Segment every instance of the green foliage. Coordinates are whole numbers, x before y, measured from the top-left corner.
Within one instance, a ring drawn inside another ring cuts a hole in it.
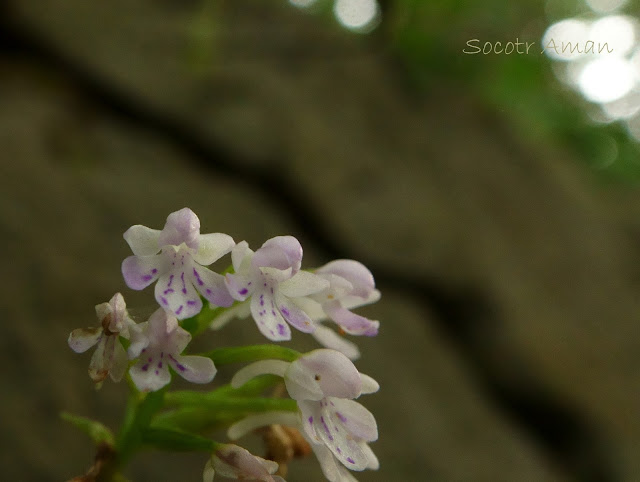
[[[115,439],[111,430],[99,422],[85,417],[74,415],[67,412],[61,412],[60,415],[61,419],[70,423],[85,433],[98,445],[102,443],[105,443],[111,446],[115,445]]]

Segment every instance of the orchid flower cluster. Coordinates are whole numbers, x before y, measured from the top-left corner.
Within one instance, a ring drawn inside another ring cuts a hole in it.
[[[122,262],[122,273],[127,287],[140,291],[155,283],[154,294],[159,308],[145,321],[137,322],[129,313],[123,296],[119,293],[96,307],[98,327],[72,330],[67,343],[74,352],[82,353],[96,346],[89,365],[89,375],[99,388],[109,376],[116,383],[126,378],[131,392],[122,427],[117,435],[98,421],[64,413],[63,417],[87,433],[99,445],[95,461],[87,474],[73,480],[126,480],[122,473],[131,457],[144,447],[173,451],[204,451],[210,454],[203,471],[203,482],[212,481],[215,473],[228,478],[261,481],[283,481],[290,460],[314,452],[327,479],[333,482],[356,481],[351,472],[378,468],[379,462],[368,444],[378,439],[376,418],[355,399],[380,389],[375,379],[360,373],[352,362],[361,355],[357,346],[342,335],[376,336],[380,323],[354,313],[352,309],[377,301],[380,297],[370,270],[355,260],[335,260],[315,270],[301,270],[303,250],[297,239],[291,236],[275,236],[253,252],[245,240],[236,244],[230,236],[222,233],[200,234],[200,221],[192,210],[185,208],[170,214],[162,231],[135,224],[123,234],[133,253]],[[234,319],[252,318],[260,332],[273,343],[292,339],[292,328],[312,335],[322,347],[305,354],[274,344],[216,348],[202,354],[183,354],[192,339],[208,330],[218,330]],[[169,390],[173,373],[197,385],[211,383],[221,365],[251,362],[236,372],[230,383],[208,390]],[[262,435],[268,453],[262,458],[233,443],[212,440],[208,435],[223,428],[232,442],[253,431]],[[221,274],[208,267],[227,254],[231,254],[231,266]]]

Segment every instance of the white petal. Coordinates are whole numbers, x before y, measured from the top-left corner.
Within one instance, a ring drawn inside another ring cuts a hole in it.
[[[330,262],[317,270],[318,273],[331,273],[342,277],[349,281],[354,287],[352,295],[359,296],[365,299],[371,291],[375,288],[375,284],[373,276],[366,266],[356,260],[342,259]]]
[[[302,247],[297,239],[292,236],[277,236],[266,241],[255,253],[252,260],[252,264],[257,267],[268,267],[275,268],[282,271],[291,270],[293,275],[300,269],[303,252]]]
[[[179,246],[183,243],[190,248],[197,249],[198,245],[198,239],[200,236],[200,222],[196,214],[190,208],[185,208],[172,213],[168,216],[164,227],[160,234],[158,242],[160,247],[167,246]]]
[[[144,349],[148,346],[150,341],[147,335],[148,331],[148,322],[144,322],[130,327],[130,339],[131,343],[127,351],[128,356],[130,360],[132,360],[138,357],[143,349]]]
[[[211,303],[217,306],[228,307],[232,305],[234,300],[225,283],[225,278],[221,275],[212,271],[205,267],[196,265],[195,262],[190,273],[190,279],[193,284],[201,295]]]
[[[199,265],[208,266],[223,256],[229,253],[234,248],[235,243],[232,237],[226,234],[220,233],[213,233],[202,235],[198,238],[199,244],[198,249],[193,258]]]
[[[280,360],[261,360],[248,365],[236,372],[231,381],[231,386],[234,388],[239,388],[253,378],[265,374],[272,374],[283,377],[290,363]]]
[[[150,345],[157,345],[166,343],[167,337],[179,327],[176,318],[162,308],[159,308],[149,317],[144,335],[150,339]]]
[[[368,458],[361,448],[359,444],[353,437],[344,427],[337,418],[333,415],[327,401],[326,404],[321,410],[320,417],[314,420],[315,430],[319,437],[332,452],[337,459],[344,465],[351,470],[356,470],[360,471],[365,469],[369,462]]]
[[[141,360],[130,368],[129,372],[132,380],[138,389],[143,392],[156,391],[160,389],[169,383],[171,379],[171,377],[166,364],[159,368],[155,364],[151,366],[145,360]]]
[[[318,324],[312,335],[320,344],[328,348],[336,350],[342,353],[351,360],[357,360],[360,356],[360,352],[358,346],[337,333],[333,330],[322,325]]]
[[[360,442],[361,448],[367,457],[369,461],[367,468],[373,470],[378,470],[380,466],[379,460],[378,459],[372,450],[366,442]]]
[[[70,348],[77,353],[83,353],[96,344],[100,339],[103,333],[102,327],[93,327],[89,328],[81,328],[73,330],[68,337],[68,343]]]
[[[174,314],[179,319],[189,318],[199,313],[202,307],[202,302],[190,279],[189,275],[182,270],[175,270],[162,276],[155,287],[155,297],[160,306]]]
[[[324,396],[333,396],[341,398],[355,398],[361,393],[362,383],[359,372],[350,360],[343,354],[335,350],[319,349],[308,353],[291,363],[285,375],[285,380],[290,395],[294,398],[289,387],[291,382],[308,391],[315,392],[315,385],[321,390]]]
[[[238,274],[227,273],[224,278],[225,285],[229,293],[235,300],[242,301],[246,300],[251,295],[252,289],[252,279]]]
[[[215,471],[213,467],[211,459],[209,459],[205,465],[203,472],[203,482],[213,482],[215,473]]]
[[[300,419],[304,434],[312,443],[324,443],[316,432],[316,427],[315,422],[320,418],[321,414],[320,412],[321,406],[320,402],[316,401],[303,401],[297,401],[300,412]]]
[[[329,288],[330,285],[328,280],[313,273],[305,271],[299,271],[294,276],[278,285],[282,293],[289,297],[300,297],[319,292]]]
[[[111,315],[112,313],[111,321],[109,325],[109,330],[115,333],[119,333],[127,329],[126,319],[129,317],[126,308],[126,304],[122,294],[118,292],[112,297],[108,303],[111,309]]]
[[[276,305],[278,310],[288,323],[304,333],[309,333],[315,330],[316,326],[311,319],[301,308],[279,292],[278,290],[275,294]]]
[[[375,441],[378,437],[377,424],[372,413],[359,403],[352,400],[341,399],[332,397],[328,399],[329,403],[327,409],[335,419],[333,422],[337,424],[342,424],[348,432],[357,438],[369,442]]]
[[[303,310],[312,320],[316,321],[320,321],[328,318],[324,312],[322,308],[321,304],[314,300],[309,297],[298,297],[296,298],[290,298],[293,302]]]
[[[153,283],[157,278],[165,272],[166,268],[166,259],[163,254],[142,257],[134,256],[127,257],[122,264],[121,269],[125,282],[129,288],[136,290],[141,290]]]
[[[208,383],[212,381],[217,371],[212,360],[202,356],[176,356],[168,354],[169,362],[178,374],[188,381],[201,384]]]
[[[232,444],[227,444],[215,451],[211,459],[213,466],[220,475],[230,478],[246,480],[263,481],[272,480],[270,473],[274,472],[278,469],[278,464],[255,456],[243,448]]]
[[[292,362],[285,374],[285,382],[288,394],[292,398],[297,401],[310,400],[321,400],[325,396],[323,391],[316,378],[316,373],[310,370],[305,366],[299,363]]]
[[[360,374],[362,382],[362,389],[361,394],[370,394],[379,391],[380,386],[376,380],[369,376],[361,373]]]
[[[108,375],[113,361],[114,341],[115,336],[103,336],[98,343],[96,349],[91,358],[88,371],[91,378],[95,383],[102,382]]]
[[[161,247],[159,246],[158,242],[161,232],[141,225],[134,225],[125,232],[123,236],[125,240],[129,245],[136,256],[150,256],[158,253]]]
[[[379,328],[379,321],[369,319],[354,313],[342,307],[339,301],[336,300],[322,304],[325,313],[346,332],[352,335],[374,336],[377,335]]]
[[[377,290],[373,290],[366,298],[360,298],[362,297],[348,295],[340,299],[342,306],[347,309],[350,309],[371,304],[379,301],[381,297],[381,293]]]
[[[269,267],[261,267],[257,269],[265,277],[277,283],[281,283],[291,278],[293,274],[292,268],[288,268],[283,270],[277,268]]]
[[[246,271],[249,265],[251,256],[255,253],[249,248],[247,241],[243,241],[235,245],[231,252],[232,259],[232,263],[235,273],[238,273]]]
[[[235,440],[258,428],[273,424],[277,424],[295,427],[300,426],[300,419],[297,413],[285,411],[272,411],[251,415],[230,426],[227,432],[228,439]]]
[[[96,315],[101,324],[103,319],[104,320],[108,315],[112,313],[113,309],[113,308],[110,302],[105,302],[94,306],[95,307]]]
[[[127,355],[120,341],[116,338],[114,341],[115,343],[113,355],[113,361],[110,370],[109,374],[113,381],[118,382],[121,380],[125,373],[128,366],[128,360]]]
[[[212,320],[209,326],[210,330],[218,330],[222,328],[231,321],[236,318],[242,319],[246,318],[251,315],[250,307],[250,303],[246,302],[242,302],[230,308],[225,310],[218,316]]]
[[[316,444],[312,443],[311,447],[319,462],[324,476],[331,482],[358,482],[336,459],[328,448],[323,444]]]
[[[280,313],[277,308],[272,293],[267,291],[260,291],[253,294],[251,301],[251,313],[260,331],[268,338],[273,341],[282,341],[291,339],[291,333],[289,327]]]

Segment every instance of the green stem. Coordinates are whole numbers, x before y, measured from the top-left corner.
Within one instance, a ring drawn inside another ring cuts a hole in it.
[[[169,393],[166,395],[168,404],[184,406],[194,406],[211,410],[247,412],[282,411],[297,411],[297,402],[291,399],[256,397],[222,397],[187,391]]]
[[[206,357],[211,358],[216,365],[221,365],[233,363],[248,362],[270,359],[277,359],[291,362],[296,360],[301,354],[295,350],[276,345],[253,345],[249,346],[225,348],[216,349],[201,355]]]
[[[116,444],[117,457],[116,466],[120,469],[125,466],[132,456],[142,443],[142,431],[146,429],[149,425],[152,417],[162,406],[165,393],[163,389],[155,392],[151,392],[141,397],[138,392],[133,392],[128,402],[123,426],[118,436]]]
[[[205,437],[195,434],[173,429],[169,429],[153,426],[145,429],[142,433],[142,441],[145,445],[164,450],[171,451],[202,451],[211,452],[223,445]]]

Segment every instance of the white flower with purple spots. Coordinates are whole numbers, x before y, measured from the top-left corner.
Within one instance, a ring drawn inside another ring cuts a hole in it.
[[[359,358],[360,354],[358,346],[341,336],[345,333],[356,336],[374,336],[378,334],[379,322],[365,318],[349,311],[354,308],[375,302],[380,299],[380,293],[375,287],[374,279],[370,271],[362,264],[353,260],[335,260],[316,270],[315,274],[329,282],[327,288],[321,292],[293,300],[300,308],[312,318],[316,325],[316,330],[311,334],[320,344],[326,347],[340,351],[352,360]],[[322,321],[329,319],[333,320],[339,326],[340,334],[325,326]]]
[[[215,451],[205,466],[203,474],[203,482],[213,482],[215,472],[224,477],[248,481],[265,482],[287,482],[281,477],[272,475],[278,470],[278,464],[273,461],[264,459],[253,455],[245,449],[236,445],[230,444],[226,444]]]
[[[129,372],[132,380],[139,390],[146,392],[159,390],[170,382],[171,378],[169,366],[184,379],[196,383],[208,383],[213,379],[216,373],[216,369],[211,359],[201,356],[181,356],[182,352],[191,340],[191,334],[179,326],[177,319],[166,311],[161,308],[153,313],[147,322],[141,323],[131,330],[131,344],[128,350],[129,358],[133,359],[138,358],[137,363],[131,367]]]
[[[93,346],[98,345],[91,359],[89,367],[89,374],[94,382],[101,383],[108,375],[116,382],[120,381],[128,365],[128,361],[125,350],[119,340],[120,336],[129,339],[129,328],[135,324],[128,314],[124,299],[120,293],[116,293],[110,301],[95,306],[97,316],[102,326],[89,328],[73,330],[69,336],[68,343],[71,349],[78,353],[84,352]]]
[[[334,260],[318,269],[314,272],[329,282],[329,287],[321,293],[317,293],[309,296],[321,305],[323,312],[331,319],[345,332],[352,335],[374,336],[378,334],[379,322],[371,320],[351,312],[350,309],[377,301],[380,297],[380,292],[376,290],[373,275],[363,264],[354,260]]]
[[[231,237],[222,233],[200,235],[200,221],[193,211],[186,207],[169,215],[162,231],[139,225],[132,226],[123,235],[134,254],[123,261],[122,271],[126,284],[132,289],[141,290],[158,280],[155,289],[156,300],[165,309],[170,311],[179,319],[189,318],[199,313],[202,307],[201,295],[214,305],[228,307],[234,302],[226,288],[223,276],[212,271],[205,267],[230,252],[235,243]]]
[[[263,374],[275,374],[283,377],[290,397],[297,401],[299,412],[298,421],[322,465],[325,475],[331,480],[342,480],[345,476],[336,461],[351,470],[377,469],[379,464],[368,443],[377,440],[378,436],[376,421],[372,414],[360,404],[352,400],[364,393],[374,393],[380,386],[371,378],[360,373],[346,356],[334,350],[320,349],[311,352],[290,363],[278,360],[267,360],[256,362],[238,371],[231,381],[233,387],[240,387],[250,379]],[[279,422],[270,422],[262,413],[259,418],[241,421],[230,429],[230,436],[237,437],[247,430],[256,428],[255,423],[282,423],[282,415],[278,415]]]
[[[291,334],[288,323],[301,331],[309,333],[314,331],[315,326],[312,320],[291,298],[305,296],[322,291],[329,286],[329,282],[311,273],[300,270],[303,249],[297,239],[291,236],[278,236],[267,241],[254,253],[245,241],[239,243],[232,249],[232,261],[235,273],[226,275],[226,285],[232,297],[239,301],[244,301],[251,297],[250,311],[260,331],[272,341],[290,340]]]

